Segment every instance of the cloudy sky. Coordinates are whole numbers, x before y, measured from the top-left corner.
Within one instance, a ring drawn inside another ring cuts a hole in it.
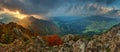
[[[97,15],[110,16],[115,17],[119,17],[120,15],[120,9],[119,11],[120,7],[120,0],[0,0],[0,10],[2,11],[3,8],[5,8],[12,11],[17,10],[19,10],[21,13],[31,15],[35,14],[35,15],[50,16],[86,16]]]

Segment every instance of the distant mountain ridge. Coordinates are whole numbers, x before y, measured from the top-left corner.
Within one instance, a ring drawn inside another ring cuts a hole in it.
[[[120,21],[118,19],[106,17],[97,15],[97,16],[83,17],[75,17],[73,16],[69,18],[69,16],[65,17],[67,16],[63,16],[62,18],[58,16],[59,17],[53,17],[53,20],[57,25],[60,29],[61,33],[60,31],[60,34],[85,34],[89,35],[98,34],[104,32],[113,26],[119,23],[120,23]]]
[[[119,23],[120,23],[120,21],[118,19],[106,17],[97,15],[97,16],[82,17],[74,16],[62,16],[64,17],[60,16],[52,17],[52,20],[44,20],[35,18],[32,16],[31,16],[20,21],[20,25],[21,23],[25,23],[26,24],[21,26],[28,28],[26,29],[30,29],[30,30],[42,35],[58,34],[64,35],[67,34],[78,34],[92,36],[95,34],[100,34],[106,31],[113,26]],[[27,21],[27,25],[26,23]],[[28,22],[29,21],[31,22]]]
[[[32,16],[28,17],[25,18],[21,20],[16,22],[17,23],[23,26],[24,28],[29,29],[30,29],[31,32],[35,32],[36,34],[45,35],[60,34],[60,35],[71,34],[75,34],[88,35],[93,36],[95,34],[99,34],[104,32],[111,28],[113,26],[119,23],[120,23],[119,19],[111,18],[97,15],[97,16],[82,17],[76,16],[59,16],[53,17],[51,18],[53,19],[49,20],[38,19]]]

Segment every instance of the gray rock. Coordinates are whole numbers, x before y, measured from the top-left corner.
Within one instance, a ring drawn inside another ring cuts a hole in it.
[[[63,37],[63,42],[67,42],[74,39],[75,38],[74,35],[70,34],[66,35]]]
[[[83,41],[79,39],[79,40],[74,43],[73,46],[73,52],[85,52],[86,43]]]

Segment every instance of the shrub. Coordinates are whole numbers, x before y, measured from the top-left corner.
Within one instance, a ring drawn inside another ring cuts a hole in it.
[[[62,43],[62,38],[61,40],[60,36],[56,35],[50,35],[52,36],[47,36],[46,40],[47,38],[46,42],[47,41],[50,46],[57,45],[61,45]]]

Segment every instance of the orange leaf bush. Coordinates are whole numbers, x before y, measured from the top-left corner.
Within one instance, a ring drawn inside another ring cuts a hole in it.
[[[46,39],[48,40],[46,40],[50,46],[57,45],[61,45],[62,43],[62,38],[61,40],[60,36],[56,35],[50,35],[52,36],[47,36]]]

